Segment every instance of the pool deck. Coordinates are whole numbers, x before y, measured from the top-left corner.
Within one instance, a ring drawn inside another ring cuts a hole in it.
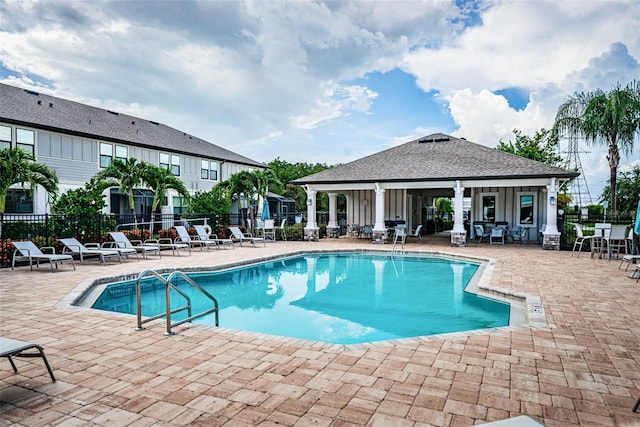
[[[16,359],[19,374],[14,374],[7,360],[0,358],[0,426],[130,426],[177,425],[238,426],[337,426],[358,425],[381,426],[471,426],[526,414],[548,426],[640,426],[640,414],[630,411],[640,393],[640,285],[617,267],[620,261],[592,258],[587,254],[572,258],[570,252],[544,251],[537,245],[469,243],[465,248],[450,247],[447,236],[426,236],[424,244],[413,240],[404,247],[411,251],[436,251],[496,259],[489,285],[541,297],[548,325],[531,328],[502,328],[497,330],[352,346],[313,343],[187,323],[175,328],[176,335],[164,336],[164,322],[153,322],[145,331],[135,331],[135,317],[69,306],[70,295],[93,278],[171,267],[182,268],[216,265],[310,249],[391,249],[391,245],[376,245],[352,237],[312,242],[277,242],[262,246],[206,251],[193,250],[193,256],[150,256],[150,260],[99,263],[95,260],[78,263],[76,272],[67,263],[52,274],[46,264],[31,272],[28,267],[0,270],[0,336],[42,344],[58,382],[52,383],[40,359]]]

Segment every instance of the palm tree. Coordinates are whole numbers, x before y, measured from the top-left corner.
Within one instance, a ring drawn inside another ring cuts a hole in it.
[[[584,137],[588,144],[599,145],[606,144],[608,148],[608,159],[610,171],[610,179],[611,211],[615,215],[617,211],[616,200],[616,188],[617,170],[620,160],[620,150],[628,155],[632,152],[635,139],[640,135],[640,82],[634,80],[624,88],[617,84],[610,92],[606,93],[599,89],[590,93],[577,92],[566,100],[559,108],[556,115],[554,126],[554,131],[559,133],[563,131],[570,137]]]
[[[32,155],[19,148],[5,148],[0,151],[0,240],[2,237],[2,229],[3,217],[6,206],[6,198],[9,189],[12,185],[19,184],[24,188],[27,183],[28,189],[31,195],[38,185],[42,186],[49,194],[56,195],[58,190],[58,178],[53,169],[43,164],[37,163]]]
[[[117,159],[113,160],[108,166],[97,174],[98,179],[103,180],[105,188],[118,186],[122,192],[128,195],[128,205],[134,222],[136,222],[134,198],[134,189],[143,185],[143,176],[145,168],[144,163],[139,163],[136,158],[129,158],[124,161]]]
[[[165,200],[169,189],[174,189],[182,196],[186,198],[190,196],[188,191],[181,180],[173,174],[169,168],[164,168],[148,163],[143,163],[144,169],[142,178],[145,184],[154,191],[154,196],[152,204],[152,210],[157,217],[160,213],[160,203]],[[153,221],[150,226],[150,231],[152,234],[153,226]]]
[[[249,200],[256,196],[266,197],[269,187],[279,189],[283,186],[273,171],[269,169],[264,170],[244,170],[234,174],[224,181],[219,184],[222,188],[227,197],[231,199],[234,194],[238,196],[244,195],[245,200]],[[254,212],[251,208],[249,212],[252,225],[255,224]]]

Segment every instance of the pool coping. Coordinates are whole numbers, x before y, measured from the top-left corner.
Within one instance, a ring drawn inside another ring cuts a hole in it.
[[[197,327],[210,328],[221,333],[247,337],[257,337],[282,343],[294,342],[300,346],[328,349],[359,349],[413,343],[418,343],[479,335],[485,335],[501,331],[513,331],[527,329],[537,329],[549,327],[540,296],[490,285],[491,280],[497,259],[465,255],[443,251],[418,251],[406,250],[393,252],[377,249],[311,249],[291,251],[285,254],[271,255],[205,267],[171,267],[155,269],[160,274],[168,273],[178,270],[187,273],[209,271],[219,271],[257,263],[265,262],[314,253],[333,253],[366,252],[382,254],[415,255],[421,256],[430,255],[446,257],[478,263],[482,271],[478,277],[477,273],[464,290],[480,296],[508,303],[522,306],[526,322],[515,325],[413,337],[352,344],[336,344],[234,329],[213,326],[197,323],[190,323],[191,328]],[[85,305],[78,305],[94,288],[120,281],[135,280],[144,269],[134,273],[127,273],[84,280],[56,304],[56,308],[97,311]],[[112,315],[136,318],[134,314],[100,311]]]

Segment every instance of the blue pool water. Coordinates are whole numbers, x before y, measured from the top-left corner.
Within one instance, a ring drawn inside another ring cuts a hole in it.
[[[323,253],[292,257],[216,272],[190,273],[190,277],[217,299],[220,307],[220,327],[340,344],[350,344],[504,326],[509,324],[509,305],[465,292],[465,288],[479,267],[476,263],[440,257],[359,253]],[[135,314],[135,281],[110,284],[96,301],[92,308]],[[155,279],[145,279],[143,283],[142,304],[144,317],[164,312],[164,287]],[[195,314],[210,307],[210,302],[202,299],[192,287],[178,279],[178,287],[192,298]],[[183,306],[184,300],[175,293],[172,297],[172,307]],[[213,317],[208,317],[195,321],[214,325]],[[176,314],[171,320],[180,320]]]

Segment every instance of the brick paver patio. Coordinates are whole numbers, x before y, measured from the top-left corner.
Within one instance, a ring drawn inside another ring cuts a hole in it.
[[[6,359],[0,360],[0,424],[30,426],[55,425],[140,426],[163,425],[223,425],[227,426],[270,425],[468,426],[527,414],[550,426],[640,426],[640,415],[630,411],[640,392],[640,284],[617,268],[620,261],[571,256],[568,252],[543,251],[538,245],[492,245],[471,243],[465,248],[450,248],[447,238],[428,236],[423,243],[409,243],[407,250],[442,251],[496,259],[490,285],[540,296],[549,326],[536,328],[507,328],[479,334],[466,334],[355,346],[328,345],[229,330],[188,323],[175,328],[177,335],[165,337],[163,323],[152,324],[146,331],[134,331],[134,317],[68,306],[68,295],[89,279],[162,267],[208,266],[308,249],[360,247],[389,250],[391,245],[378,246],[356,239],[323,240],[317,243],[288,242],[208,252],[194,251],[192,256],[174,256],[102,265],[95,261],[78,264],[75,272],[66,264],[53,274],[46,265],[30,273],[28,267],[0,270],[0,335],[43,345],[58,381],[52,384],[40,359],[16,360],[19,372],[15,375]]]

